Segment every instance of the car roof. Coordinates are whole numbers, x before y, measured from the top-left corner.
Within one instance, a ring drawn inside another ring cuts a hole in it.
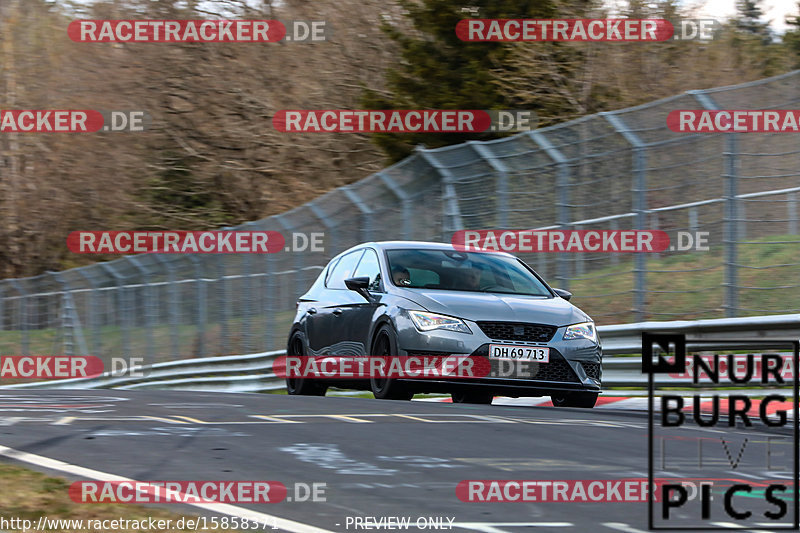
[[[376,241],[363,243],[352,247],[336,255],[339,256],[351,251],[365,247],[372,247],[380,250],[409,249],[432,250],[453,250],[454,246],[450,243],[419,241],[411,241],[398,240],[394,241]],[[490,253],[513,257],[513,255],[503,252],[499,252],[491,250],[482,253]],[[466,253],[481,253],[481,250],[470,250]]]

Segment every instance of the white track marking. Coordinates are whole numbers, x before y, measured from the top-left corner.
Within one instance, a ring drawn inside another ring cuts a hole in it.
[[[604,523],[603,525],[606,527],[627,533],[647,533],[647,531],[634,528],[624,523]]]
[[[189,505],[219,514],[234,516],[263,524],[268,524],[276,526],[281,530],[297,533],[334,533],[331,531],[272,515],[255,511],[229,504],[219,503],[186,503]],[[14,449],[0,445],[0,455],[12,459],[35,465],[44,468],[99,481],[119,481],[136,482],[136,480],[71,464],[54,459]],[[153,485],[153,490],[158,490],[157,486]]]
[[[533,527],[571,527],[575,524],[568,522],[462,522],[460,523],[456,522],[451,525],[484,533],[508,533],[499,527],[524,527],[528,528]]]

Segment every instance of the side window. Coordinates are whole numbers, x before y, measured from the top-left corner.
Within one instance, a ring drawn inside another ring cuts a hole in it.
[[[327,287],[334,269],[335,269],[336,264],[338,264],[339,260],[335,260],[337,261],[331,263],[327,269],[327,271],[325,275],[325,280],[324,285]]]
[[[353,273],[364,250],[357,250],[342,257],[335,266],[329,278],[326,286],[330,289],[347,289],[343,280],[353,277]]]
[[[377,254],[372,249],[367,249],[364,254],[355,272],[354,277],[370,277],[370,283],[368,289],[372,291],[380,291],[380,268]]]

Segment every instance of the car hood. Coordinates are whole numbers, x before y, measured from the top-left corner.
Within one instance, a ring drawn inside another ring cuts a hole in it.
[[[499,294],[459,291],[431,291],[407,289],[403,291],[403,296],[417,303],[429,311],[453,316],[473,321],[482,321],[486,320],[537,323],[564,326],[589,320],[588,316],[579,309],[562,298],[545,298],[533,296]]]

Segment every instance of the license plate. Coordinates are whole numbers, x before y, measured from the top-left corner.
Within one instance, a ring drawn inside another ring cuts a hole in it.
[[[537,347],[513,345],[508,345],[490,344],[489,349],[489,357],[495,359],[504,359],[519,360],[536,361],[541,363],[545,363],[549,362],[549,348],[545,347]]]

